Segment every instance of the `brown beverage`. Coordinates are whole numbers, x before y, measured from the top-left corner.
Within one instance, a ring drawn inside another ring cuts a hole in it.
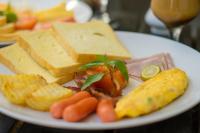
[[[151,3],[151,7],[155,15],[169,27],[175,27],[183,24],[186,23],[198,15],[200,8],[200,0],[152,0]]]

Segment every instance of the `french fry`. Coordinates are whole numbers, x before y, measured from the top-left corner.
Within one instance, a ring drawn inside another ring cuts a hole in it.
[[[66,98],[72,95],[73,93],[72,91],[57,84],[53,83],[40,88],[29,95],[29,98],[26,99],[26,104],[31,108],[37,110],[44,111],[48,111],[51,105],[55,102],[60,100],[64,98]]]
[[[38,89],[42,86],[46,85],[47,84],[46,80],[44,80],[41,76],[37,75],[0,75],[0,85],[1,90],[6,98],[12,103],[16,104],[25,105],[25,100],[29,94]]]

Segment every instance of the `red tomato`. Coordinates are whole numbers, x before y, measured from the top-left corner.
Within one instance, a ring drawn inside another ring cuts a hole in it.
[[[126,86],[127,82],[119,70],[114,70],[114,72],[110,73],[108,68],[105,66],[97,66],[99,67],[94,67],[90,69],[89,69],[85,72],[89,75],[91,75],[102,72],[105,74],[103,78],[99,81],[93,84],[98,90],[103,92],[112,96],[119,96],[121,94],[121,90]]]
[[[16,29],[21,30],[29,30],[33,29],[35,25],[37,22],[36,18],[31,16],[26,16],[19,18],[19,19],[16,23],[15,25]]]

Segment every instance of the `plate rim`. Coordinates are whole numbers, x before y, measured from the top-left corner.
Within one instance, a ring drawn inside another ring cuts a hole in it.
[[[68,126],[62,124],[60,125],[54,125],[54,123],[52,122],[46,123],[45,121],[41,121],[34,119],[29,119],[32,118],[25,115],[17,114],[16,113],[11,111],[4,107],[5,108],[0,107],[0,112],[15,119],[23,121],[29,123],[41,126],[49,127],[54,128],[66,129],[81,130],[100,130],[117,129],[128,128],[132,127],[136,127],[154,123],[169,119],[175,116],[179,115],[184,112],[192,108],[200,102],[200,96],[195,102],[191,103],[188,107],[181,110],[177,110],[174,112],[170,114],[165,115],[161,115],[153,119],[149,119],[143,122],[135,123],[133,124],[135,125],[131,125],[131,122],[129,124],[122,122],[118,121],[120,122],[106,123],[93,123],[93,126],[88,127],[85,123],[67,123],[70,125]],[[161,38],[165,40],[174,42],[176,41],[171,40],[166,38],[148,34],[142,33],[132,32],[120,31],[116,31],[117,35],[124,34],[124,35],[127,34],[135,35],[146,36],[160,39]],[[183,47],[187,47],[188,50],[188,48],[194,52],[200,54],[198,51],[186,45],[181,44],[183,43],[175,42],[179,45],[182,45]],[[130,120],[131,121],[131,117]]]

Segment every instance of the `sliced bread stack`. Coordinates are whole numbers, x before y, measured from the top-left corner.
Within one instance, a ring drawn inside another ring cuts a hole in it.
[[[52,75],[45,69],[35,62],[27,52],[25,51],[24,51],[17,43],[10,46],[0,49],[0,61],[5,65],[11,70],[16,73],[21,74],[36,74],[40,75],[50,83],[55,82],[59,83],[61,84],[66,82],[72,79],[73,75],[74,74],[69,74],[65,76],[60,77],[56,77]]]
[[[69,55],[61,46],[53,35],[50,30],[44,31],[25,32],[21,32],[19,38],[20,38],[20,42],[19,44],[24,50],[28,52],[31,57],[39,64],[46,69],[53,75],[57,77],[63,76],[69,73],[71,73],[75,72],[78,68],[80,64],[70,56]]]
[[[32,74],[38,74],[45,78],[48,82],[52,82],[65,83],[73,78],[73,73],[78,70],[79,66],[84,63],[94,60],[96,57],[96,55],[106,55],[112,59],[126,59],[131,58],[130,53],[125,49],[112,30],[108,25],[100,21],[92,21],[87,23],[81,24],[76,23],[72,24],[56,23],[53,26],[53,30],[29,31],[20,32],[18,38],[19,38],[18,43],[8,47],[0,49],[0,61],[12,70],[17,73]]]
[[[55,36],[66,51],[76,60],[80,62],[87,62],[92,60],[96,58],[96,55],[106,55],[111,59],[126,59],[131,58],[131,55],[122,44],[117,37],[110,26],[101,21],[92,21],[90,22],[81,24],[71,23],[67,24],[63,23],[56,23],[53,25],[53,29],[56,34],[55,35]]]

